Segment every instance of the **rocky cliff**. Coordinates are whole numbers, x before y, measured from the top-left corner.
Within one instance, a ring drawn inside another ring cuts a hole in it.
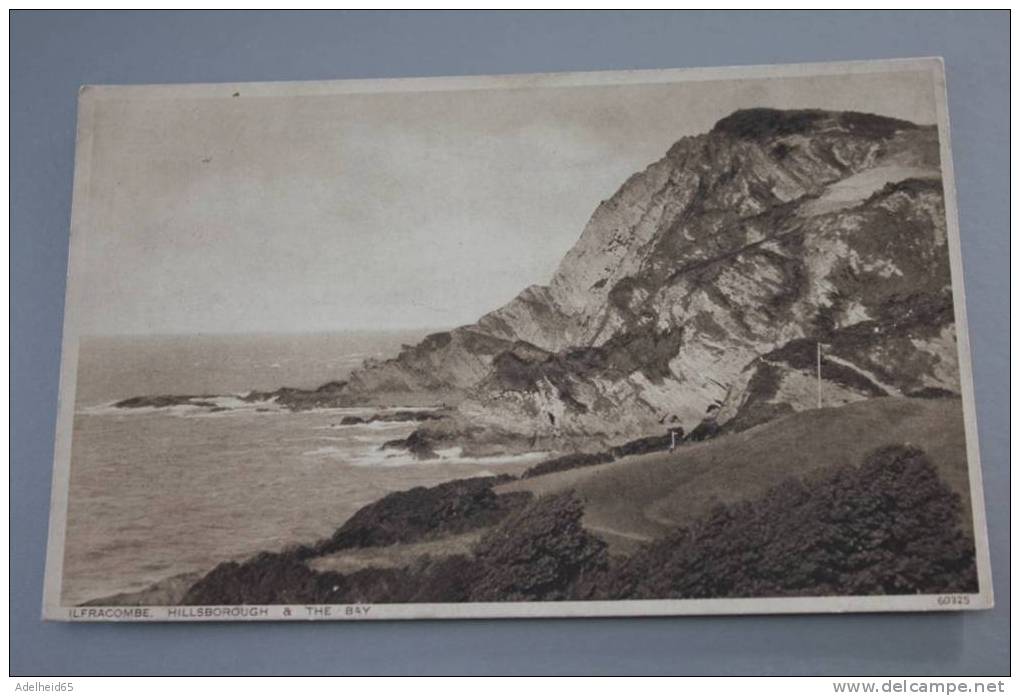
[[[603,441],[660,432],[666,422],[691,430],[706,418],[741,428],[817,403],[816,349],[822,343],[822,397],[827,406],[882,395],[940,395],[959,391],[945,218],[936,128],[869,114],[753,109],[734,112],[705,134],[681,139],[659,160],[626,181],[612,198],[601,203],[548,285],[527,287],[516,299],[469,326],[433,335],[391,360],[366,364],[343,388],[350,401],[369,401],[381,393],[420,401],[424,393],[453,405],[474,426],[541,438],[596,437]]]

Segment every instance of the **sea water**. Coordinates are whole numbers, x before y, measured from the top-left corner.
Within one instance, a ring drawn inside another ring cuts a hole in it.
[[[359,508],[395,490],[432,485],[451,479],[505,472],[516,474],[535,461],[536,456],[473,459],[462,457],[457,449],[443,450],[440,460],[418,461],[404,453],[379,449],[386,440],[405,437],[417,426],[413,423],[374,423],[352,426],[339,425],[345,415],[368,415],[376,409],[328,409],[294,412],[268,404],[252,404],[235,397],[250,390],[270,391],[285,386],[308,388],[345,377],[367,358],[394,356],[402,344],[417,342],[426,332],[394,332],[303,335],[115,337],[84,338],[80,346],[62,592],[66,606],[145,587],[173,575],[207,571],[221,561],[242,559],[263,550],[278,550],[295,543],[310,543],[329,535]],[[131,409],[113,408],[114,401],[134,396],[157,394],[214,395],[224,411],[186,406]]]

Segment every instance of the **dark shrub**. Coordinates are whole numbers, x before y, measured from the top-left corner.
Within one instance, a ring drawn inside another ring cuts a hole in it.
[[[878,139],[886,139],[892,137],[898,130],[909,130],[916,129],[917,125],[908,121],[867,113],[848,111],[840,114],[839,119],[840,125],[847,129],[850,133],[863,137]]]
[[[316,550],[320,553],[330,553],[346,548],[384,546],[399,542],[406,543],[451,534],[458,534],[495,524],[511,512],[524,506],[531,497],[529,493],[514,493],[499,495],[493,492],[492,485],[513,479],[507,476],[455,480],[429,488],[420,487],[392,493],[379,500],[360,509],[326,542]]]
[[[886,184],[867,199],[866,203],[872,203],[879,202],[896,194],[905,194],[912,197],[927,194],[941,195],[943,191],[943,185],[941,179],[927,179],[910,178]]]
[[[827,353],[823,353],[821,368],[821,375],[823,379],[840,385],[868,396],[887,396],[886,390],[858,371],[827,358]],[[810,338],[802,338],[791,341],[765,355],[764,360],[771,362],[782,362],[794,369],[815,374],[817,357],[817,340]],[[841,335],[836,338],[841,342],[851,342]],[[833,346],[825,349],[830,353],[837,349]]]
[[[684,439],[687,442],[699,442],[713,438],[720,434],[722,430],[718,423],[714,417],[709,417],[702,420]]]
[[[792,152],[794,148],[786,143],[781,142],[771,149],[771,153],[775,158],[781,161],[785,159]]]
[[[465,602],[469,600],[473,588],[482,572],[482,565],[474,558],[462,555],[455,555],[425,562],[421,567],[409,571],[408,593],[404,597],[385,601],[421,602]]]
[[[932,387],[930,386],[921,388],[906,394],[908,397],[915,398],[929,399],[950,398],[960,398],[957,394],[949,390],[939,387]]]
[[[753,139],[806,133],[816,124],[827,117],[829,113],[819,110],[779,110],[767,108],[753,108],[739,110],[717,122],[711,132],[726,134],[743,139]]]
[[[606,463],[613,461],[613,455],[607,452],[589,454],[583,453],[574,453],[550,459],[539,463],[529,468],[522,473],[521,478],[529,478],[545,474]]]
[[[292,604],[311,603],[327,603],[339,601],[340,593],[346,586],[343,576],[332,573],[317,573],[308,568],[301,560],[292,554],[264,552],[242,563],[232,562],[221,563],[192,586],[180,603],[186,605]]]
[[[774,488],[756,502],[720,507],[696,524],[644,549],[614,568],[602,581],[601,595],[616,598],[682,598],[896,594],[970,592],[977,590],[973,543],[962,531],[960,498],[941,481],[932,465],[920,449],[892,445],[872,453],[861,467],[845,467],[825,477],[804,483],[792,480]]]
[[[572,492],[544,497],[524,506],[525,497],[493,496],[490,485],[497,479],[460,481],[385,497],[370,515],[357,514],[336,536],[345,544],[426,537],[441,530],[464,531],[462,524],[487,526],[503,520],[481,538],[472,556],[422,557],[406,568],[368,568],[346,575],[311,570],[304,561],[323,550],[303,548],[281,553],[262,553],[242,563],[222,563],[188,589],[182,603],[212,605],[304,603],[498,601],[864,595],[969,592],[977,591],[973,544],[961,529],[961,501],[940,479],[923,451],[905,446],[891,446],[873,452],[860,467],[847,466],[803,482],[794,480],[776,486],[756,501],[719,507],[696,523],[642,549],[623,561],[610,564],[605,544],[582,527],[583,505]]]
[[[807,133],[822,125],[837,125],[852,134],[863,138],[884,139],[892,137],[898,130],[915,129],[916,125],[911,122],[868,113],[852,112],[834,113],[815,109],[799,110],[779,110],[767,108],[752,108],[739,110],[717,122],[711,131],[745,139],[762,139]],[[780,159],[787,153],[779,153]]]
[[[348,382],[342,381],[333,381],[322,384],[314,390],[319,393],[335,392],[342,391],[346,388]]]
[[[424,557],[408,568],[367,568],[345,575],[332,572],[316,572],[295,557],[285,554],[262,553],[242,563],[222,563],[192,586],[181,601],[183,605],[308,604],[426,602],[466,602],[472,587],[481,570],[481,565],[474,559],[461,555],[432,559]]]
[[[588,575],[604,571],[607,560],[606,544],[582,528],[583,505],[571,492],[541,498],[523,509],[512,514],[498,527],[485,535],[476,547],[475,556],[482,569],[472,588],[470,600],[477,601],[561,600],[574,598],[573,587]]]
[[[668,450],[671,444],[671,437],[669,433],[641,438],[627,442],[622,445],[612,448],[611,455],[617,458]]]
[[[671,435],[667,433],[663,435],[648,436],[629,441],[621,445],[616,446],[607,451],[595,453],[573,453],[541,462],[523,472],[520,478],[529,478],[545,474],[607,463],[619,458],[669,450],[671,443]],[[680,433],[682,440],[682,428],[676,428]]]
[[[740,409],[735,417],[727,422],[723,428],[726,431],[736,433],[795,413],[795,409],[787,402],[772,402],[754,401],[749,399]]]

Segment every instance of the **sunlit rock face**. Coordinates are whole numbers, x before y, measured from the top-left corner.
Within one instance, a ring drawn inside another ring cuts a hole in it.
[[[937,129],[869,114],[751,109],[724,118],[708,133],[679,140],[661,159],[628,179],[610,199],[600,203],[548,286],[533,286],[474,324],[430,337],[391,360],[364,366],[347,385],[352,398],[374,394],[440,394],[474,422],[518,433],[621,437],[659,431],[668,422],[690,430],[707,417],[742,428],[818,404],[817,353],[821,343],[823,405],[834,405],[878,395],[934,396],[960,392]]]

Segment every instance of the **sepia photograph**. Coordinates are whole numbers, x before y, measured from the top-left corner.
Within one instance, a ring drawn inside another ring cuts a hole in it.
[[[993,606],[943,68],[939,58],[756,67],[345,81],[82,87],[79,98],[73,209],[44,605],[46,619],[81,621],[319,620],[971,610]]]

